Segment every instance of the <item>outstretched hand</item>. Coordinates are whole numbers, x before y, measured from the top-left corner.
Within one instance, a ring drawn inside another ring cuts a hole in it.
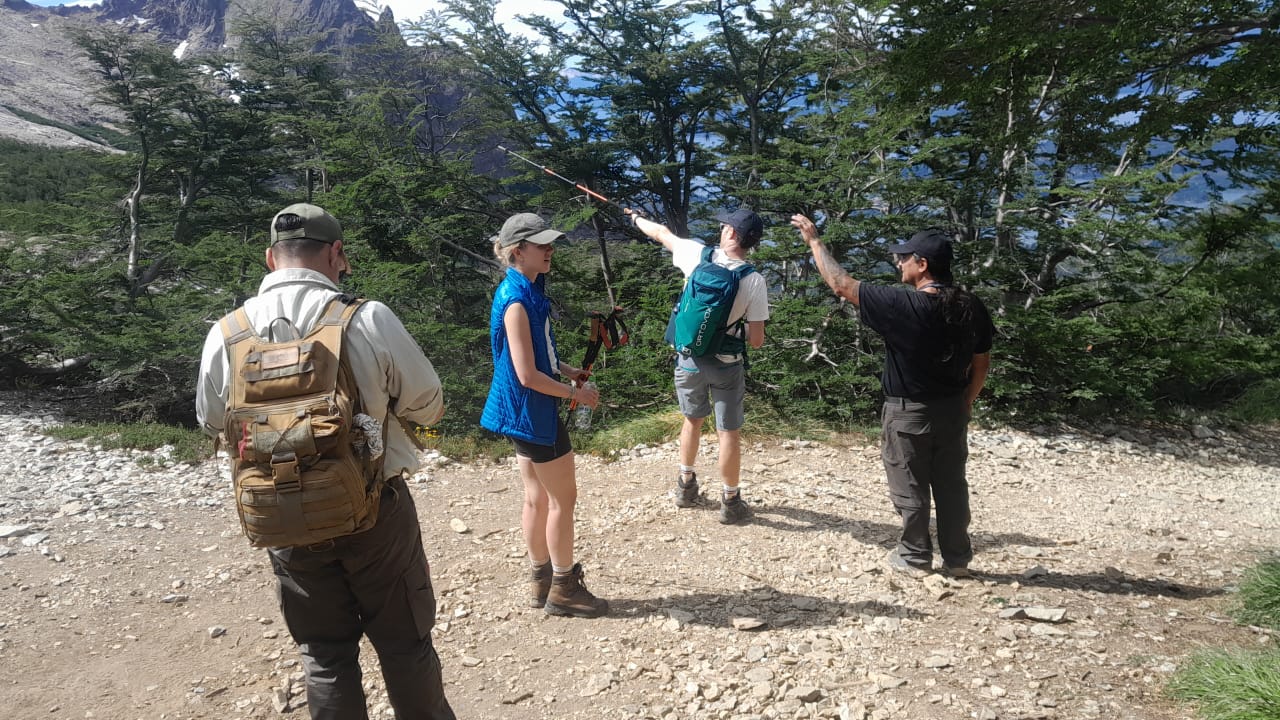
[[[804,215],[798,213],[793,215],[790,222],[799,232],[804,241],[808,244],[816,265],[823,279],[837,296],[854,304],[859,304],[859,293],[860,281],[852,277],[841,268],[819,236],[816,226],[811,219]]]
[[[791,217],[790,224],[798,230],[802,238],[806,243],[811,245],[815,242],[821,242],[816,226],[811,219],[804,215],[797,213]]]

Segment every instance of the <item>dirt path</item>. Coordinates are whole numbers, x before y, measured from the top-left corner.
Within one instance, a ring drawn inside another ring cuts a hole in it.
[[[1274,436],[1161,439],[981,431],[973,434],[971,469],[977,575],[971,580],[913,579],[887,572],[883,560],[897,533],[875,447],[836,448],[811,443],[747,444],[743,484],[757,514],[750,525],[729,528],[716,523],[716,502],[679,512],[666,496],[674,465],[674,447],[640,448],[612,463],[580,458],[579,551],[592,590],[611,600],[611,616],[595,621],[552,618],[523,606],[525,562],[519,530],[520,492],[511,465],[433,465],[413,482],[439,603],[436,639],[452,704],[465,718],[1122,718],[1162,720],[1192,716],[1163,697],[1163,684],[1189,651],[1203,645],[1258,645],[1275,639],[1228,621],[1229,591],[1258,554],[1275,546],[1280,510]],[[235,523],[216,464],[140,469],[134,456],[44,438],[42,411],[0,397],[0,427],[11,440],[0,456],[0,661],[0,705],[9,719],[304,718],[297,657],[274,607],[274,584],[261,553],[248,548]],[[365,656],[373,718],[391,718],[372,651]],[[711,443],[702,460],[704,481],[714,479]]]

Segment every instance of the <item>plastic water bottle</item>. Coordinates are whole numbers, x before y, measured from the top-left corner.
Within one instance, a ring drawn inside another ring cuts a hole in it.
[[[592,415],[592,408],[584,402],[579,402],[574,410],[572,419],[574,427],[581,430],[588,429],[590,426]],[[582,387],[584,389],[588,388],[595,389],[594,383],[590,382],[585,382]]]

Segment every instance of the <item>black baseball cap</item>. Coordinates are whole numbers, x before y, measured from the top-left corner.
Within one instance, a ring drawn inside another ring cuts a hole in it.
[[[920,231],[911,236],[907,242],[889,247],[888,251],[896,255],[917,255],[930,261],[949,267],[954,257],[952,243],[949,236],[942,230],[934,228]]]

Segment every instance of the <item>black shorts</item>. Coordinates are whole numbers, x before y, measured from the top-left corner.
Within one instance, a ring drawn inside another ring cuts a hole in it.
[[[541,445],[515,438],[511,438],[515,446],[516,454],[538,464],[552,461],[564,456],[571,452],[572,448],[567,428],[562,418],[557,413],[557,425],[555,441],[552,445]]]

